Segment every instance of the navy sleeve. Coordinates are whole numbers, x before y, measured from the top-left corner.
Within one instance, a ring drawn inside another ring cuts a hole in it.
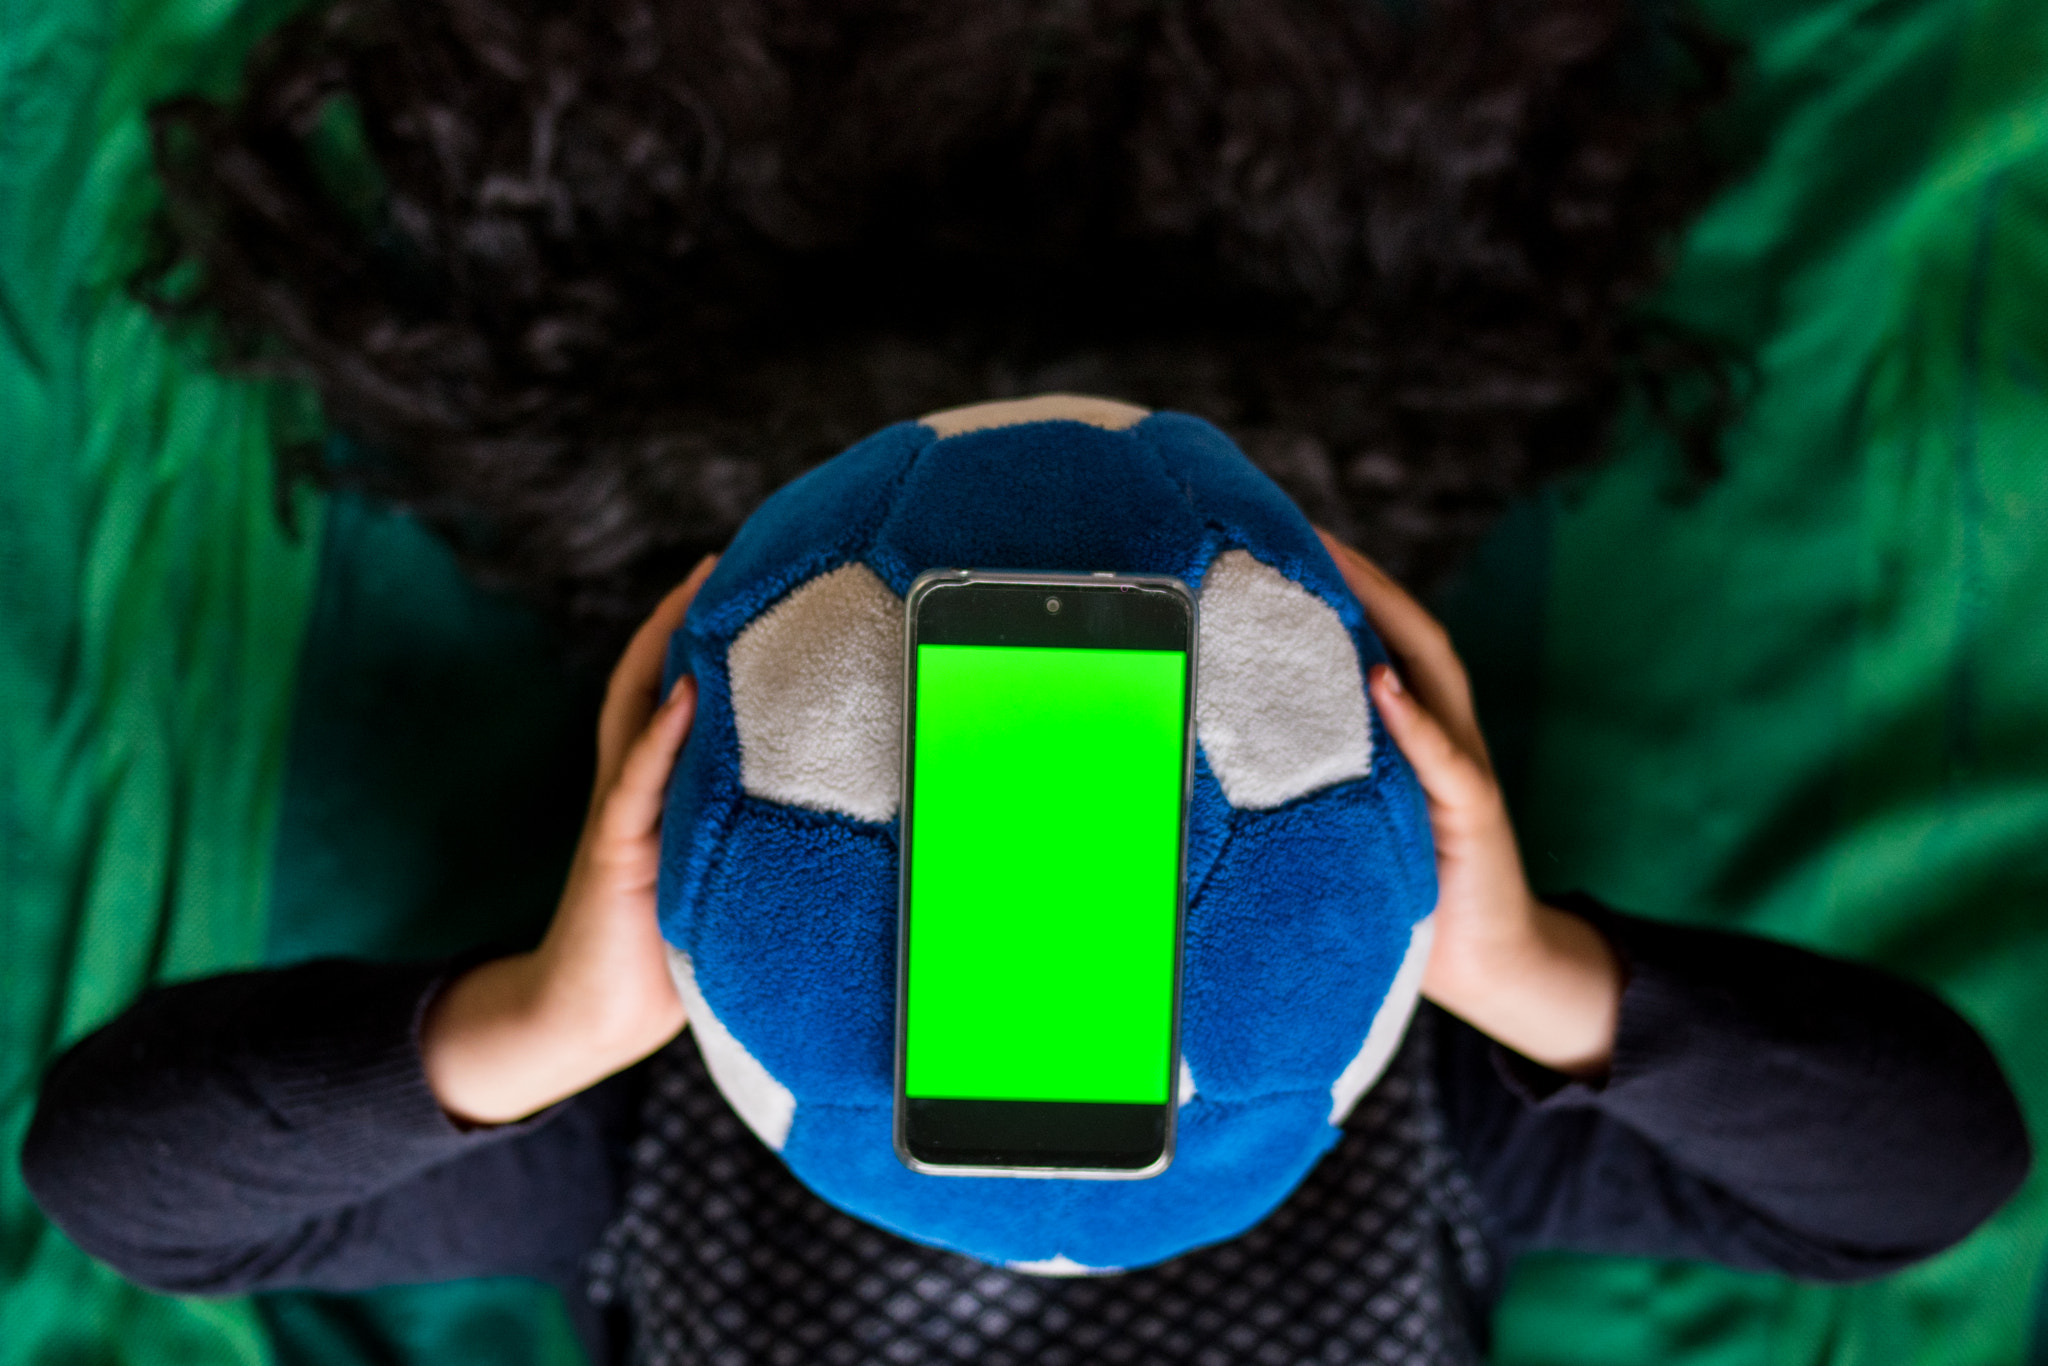
[[[48,1072],[23,1152],[23,1174],[42,1210],[81,1247],[140,1284],[167,1291],[213,1295],[283,1287],[344,1289],[475,1276],[525,1275],[570,1285],[618,1201],[624,1132],[636,1107],[631,1072],[519,1124],[465,1131],[442,1112],[422,1074],[417,1037],[419,1020],[445,969],[324,960],[294,968],[210,978],[155,991],[62,1056]]]
[[[1970,1026],[1929,992],[1889,974],[1753,937],[1655,923],[1572,902],[1616,947],[1627,976],[1612,1067],[1601,1085],[1568,1081],[1506,1051],[1455,1019],[1442,1021],[1439,1068],[1449,1128],[1507,1252],[1551,1248],[1704,1260],[1814,1279],[1845,1280],[1884,1274],[1945,1248],[1970,1233],[2017,1189],[2031,1164],[2030,1146],[2016,1101],[1989,1049]]]

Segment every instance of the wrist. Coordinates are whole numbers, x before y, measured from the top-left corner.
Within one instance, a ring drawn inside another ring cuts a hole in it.
[[[575,1094],[653,1052],[674,1030],[656,1038],[649,1022],[632,1023],[623,1009],[601,1008],[589,995],[566,990],[537,951],[482,963],[449,983],[428,1009],[420,1036],[421,1062],[429,1084],[445,1112],[462,1123],[487,1125],[517,1121]]]
[[[421,1025],[419,1048],[423,1072],[443,1111],[465,1124],[493,1124],[523,1117],[507,1104],[518,1087],[509,1074],[517,1070],[525,1039],[531,1035],[536,983],[530,954],[519,954],[480,963],[444,984],[427,1009]]]
[[[531,1028],[555,1047],[604,1067],[603,1075],[644,1058],[676,1035],[686,1020],[665,963],[641,946],[633,945],[625,955],[596,957],[572,952],[555,953],[553,940],[543,943],[533,954],[534,989],[528,1007]]]
[[[1624,979],[1620,958],[1602,933],[1581,916],[1540,904],[1537,917],[1544,944],[1546,1005],[1551,1012],[1549,1024],[1532,1059],[1567,1075],[1588,1079],[1606,1076],[1613,1055]]]
[[[1603,936],[1583,918],[1530,899],[1518,915],[1489,917],[1484,931],[1452,934],[1439,930],[1440,957],[1433,952],[1424,988],[1432,1000],[1510,1049],[1552,1070],[1584,1079],[1604,1074],[1612,1056],[1623,980],[1619,960]]]
[[[1481,1005],[1521,980],[1552,951],[1545,907],[1527,894],[1508,900],[1513,908],[1476,913],[1463,902],[1437,908],[1437,931],[1425,982],[1433,997],[1448,1008]]]

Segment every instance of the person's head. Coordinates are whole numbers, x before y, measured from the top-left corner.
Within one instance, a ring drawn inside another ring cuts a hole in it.
[[[1633,311],[1657,277],[1662,248],[1709,188],[1694,123],[1722,80],[1723,52],[1660,8],[1616,0],[1124,0],[908,3],[879,0],[332,0],[259,45],[234,102],[171,101],[154,120],[167,194],[162,253],[143,278],[155,299],[221,319],[228,355],[304,375],[349,445],[315,473],[365,482],[441,525],[480,571],[521,586],[607,631],[630,620],[784,480],[892,418],[996,395],[1069,387],[1197,412],[1220,423],[1319,521],[1364,540],[1396,571],[1435,571],[1506,498],[1543,474],[1589,460],[1630,379],[1656,380],[1697,357]]]

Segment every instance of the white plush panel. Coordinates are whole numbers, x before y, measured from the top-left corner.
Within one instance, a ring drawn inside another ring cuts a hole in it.
[[[792,1092],[780,1082],[730,1034],[709,1008],[696,984],[693,967],[687,955],[670,946],[667,955],[671,974],[686,1010],[690,1027],[710,1075],[740,1118],[773,1150],[780,1152],[787,1140],[797,1106]]]
[[[1371,767],[1371,734],[1363,678],[1351,638],[1334,610],[1319,598],[1242,550],[1223,553],[1209,568],[1200,597],[1199,654],[1196,714],[1199,741],[1229,803],[1240,809],[1271,808],[1331,784],[1364,776]]]
[[[1333,1104],[1329,1122],[1334,1126],[1341,1125],[1358,1102],[1383,1073],[1399,1045],[1416,1008],[1433,939],[1433,915],[1422,920],[1414,927],[1404,958],[1359,1051],[1332,1086]]]
[[[1084,395],[1057,393],[1018,399],[983,402],[927,414],[919,420],[943,439],[969,432],[1042,421],[1059,420],[1078,421],[1109,430],[1126,430],[1151,415],[1148,409],[1120,401]]]
[[[1052,1258],[1039,1261],[1025,1261],[1008,1263],[1007,1269],[1026,1274],[1054,1277],[1071,1277],[1113,1274],[1122,1268],[1102,1268],[1085,1266],[1061,1254]]]
[[[749,794],[769,800],[881,823],[892,819],[899,801],[904,605],[867,567],[853,563],[809,581],[746,628],[730,648],[728,663],[740,751],[742,785]]]
[[[1183,1107],[1195,1099],[1198,1093],[1196,1082],[1185,1056],[1180,1059],[1177,1092],[1177,1106]]]

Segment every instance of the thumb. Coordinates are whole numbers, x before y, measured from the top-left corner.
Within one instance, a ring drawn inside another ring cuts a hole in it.
[[[1383,664],[1374,666],[1369,677],[1369,689],[1386,729],[1410,764],[1433,806],[1455,811],[1468,808],[1484,797],[1492,782],[1481,764],[1457,744],[1438,720],[1407,690],[1393,668]]]

